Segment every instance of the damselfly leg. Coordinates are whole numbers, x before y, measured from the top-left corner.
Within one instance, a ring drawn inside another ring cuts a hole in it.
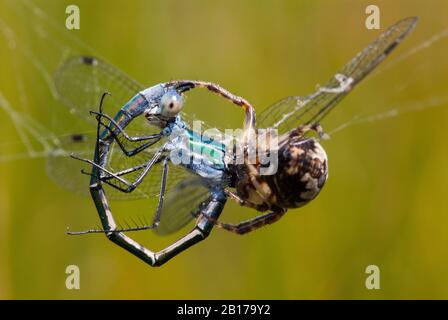
[[[67,232],[67,234],[73,235],[77,235],[93,233],[118,232],[122,232],[139,231],[153,229],[159,225],[165,196],[167,176],[168,174],[168,158],[164,158],[163,165],[162,177],[161,181],[160,190],[156,212],[153,219],[152,223],[149,225],[142,225],[134,227],[126,228],[122,228],[113,230],[93,229],[84,231],[76,232]],[[114,185],[110,184],[106,181],[102,180],[102,182],[105,182],[110,185],[115,187]]]
[[[129,193],[133,191],[142,182],[144,178],[155,164],[161,161],[165,150],[162,146],[148,162],[117,172],[112,172],[106,168],[104,164],[100,164],[100,159],[98,158],[100,154],[99,146],[103,143],[103,139],[101,137],[101,127],[104,127],[107,131],[106,135],[111,134],[126,156],[133,156],[160,140],[161,134],[157,134],[148,136],[131,137],[109,116],[103,113],[102,109],[105,97],[110,94],[106,92],[102,95],[99,107],[99,112],[91,111],[91,114],[96,114],[97,124],[97,139],[95,157],[94,161],[84,158],[79,157],[73,154],[70,156],[73,158],[87,163],[98,169],[100,173],[96,178],[122,192]],[[101,121],[102,117],[105,117],[114,125],[116,130],[128,140],[132,142],[137,142],[149,140],[151,141],[130,151],[126,151],[117,134],[110,126]],[[143,170],[132,183],[121,177],[128,174],[139,170]],[[119,183],[124,184],[125,188],[111,181],[112,179],[116,179]],[[84,171],[81,172],[92,176],[94,173],[88,173]],[[165,171],[161,174],[164,175]]]
[[[129,193],[135,190],[143,181],[154,165],[162,161],[165,148],[161,147],[156,153],[148,162],[116,173],[112,172],[101,165],[91,160],[83,158],[78,157],[75,155],[71,155],[72,158],[81,161],[85,162],[100,170],[100,174],[97,178],[120,191],[125,193]],[[122,176],[136,171],[144,169],[136,178],[133,182],[129,182],[120,176]],[[111,179],[115,179],[119,182],[125,185],[125,187],[121,187],[121,186],[111,181]],[[80,171],[84,174],[93,176],[94,172],[90,173],[84,171]]]
[[[108,115],[101,112],[90,111],[91,114],[95,114],[98,122],[112,135],[122,151],[125,155],[130,157],[135,155],[152,145],[159,141],[162,136],[162,133],[158,133],[150,135],[144,136],[131,136],[125,132],[117,122],[113,118]],[[145,141],[148,141],[143,144],[128,151],[122,140],[120,140],[120,136],[124,137],[125,140],[134,143]],[[105,124],[101,119],[103,117],[110,121],[110,124]]]

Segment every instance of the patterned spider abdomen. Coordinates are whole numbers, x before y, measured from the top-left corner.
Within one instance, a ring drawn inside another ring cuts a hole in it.
[[[290,136],[281,146],[278,153],[278,170],[276,174],[263,177],[271,190],[272,194],[271,201],[277,206],[283,208],[296,208],[304,205],[313,199],[318,195],[325,183],[328,176],[328,161],[326,153],[320,144],[314,138],[305,138],[302,136]]]
[[[254,208],[259,211],[264,211],[271,210],[277,212],[290,208],[297,208],[304,205],[316,197],[324,185],[328,175],[328,162],[326,153],[320,144],[314,138],[306,138],[302,135],[295,133],[290,133],[279,145],[277,160],[277,170],[269,175],[253,174],[246,165],[239,165],[234,168],[235,172],[233,179],[237,195],[243,202],[244,205]]]

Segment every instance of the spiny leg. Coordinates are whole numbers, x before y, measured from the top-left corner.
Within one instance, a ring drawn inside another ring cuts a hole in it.
[[[137,165],[133,167],[116,172],[113,173],[113,176],[106,176],[98,177],[104,182],[109,181],[107,180],[113,179],[117,177],[125,176],[126,175],[142,169],[146,167],[147,163],[145,161],[145,163]],[[92,173],[88,172],[87,172],[83,169],[82,168],[81,173],[92,176]],[[86,159],[82,159],[83,162]]]
[[[73,232],[67,231],[67,234],[72,235],[79,235],[93,233],[121,232],[140,231],[144,230],[153,229],[158,226],[160,222],[161,214],[163,206],[166,188],[166,184],[168,172],[168,158],[165,158],[163,164],[163,169],[160,190],[158,202],[155,215],[152,224],[148,225],[143,225],[134,227],[126,228],[120,228],[112,230],[96,229],[92,229],[84,231],[77,232]]]
[[[143,180],[155,164],[158,163],[162,156],[165,151],[165,146],[158,150],[155,154],[146,164],[137,166],[117,173],[112,172],[107,169],[103,166],[101,166],[95,162],[88,159],[78,157],[72,154],[71,157],[77,160],[85,162],[92,165],[96,170],[101,172],[99,176],[97,176],[98,179],[106,183],[120,191],[127,193],[132,192]],[[119,176],[125,174],[138,170],[135,168],[140,168],[140,167],[145,169],[137,177],[132,183],[127,181]],[[115,178],[127,187],[124,188],[110,181],[111,178]],[[92,176],[97,173],[93,172],[90,175]]]
[[[195,88],[204,88],[212,92],[221,96],[235,104],[243,108],[245,112],[245,116],[244,127],[245,131],[254,130],[255,128],[255,114],[253,106],[249,102],[243,98],[235,95],[218,85],[210,82],[190,80],[176,80],[178,81],[173,81],[169,84],[173,85],[182,91],[189,90]]]

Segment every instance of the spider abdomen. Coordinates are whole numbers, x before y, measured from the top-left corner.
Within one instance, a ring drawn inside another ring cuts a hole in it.
[[[314,138],[307,138],[295,135],[291,135],[279,146],[277,158],[277,169],[273,174],[267,175],[252,175],[246,166],[242,165],[234,167],[235,172],[234,177],[234,185],[236,189],[238,197],[243,201],[244,205],[255,208],[259,211],[266,211],[268,210],[279,211],[290,208],[297,208],[304,205],[316,197],[324,185],[328,175],[327,155],[321,145]]]
[[[320,144],[314,139],[310,138],[306,139],[298,137],[292,137],[279,149],[278,158],[278,169],[277,173],[271,176],[266,176],[266,181],[269,185],[273,194],[275,194],[275,205],[284,208],[296,208],[304,205],[316,197],[324,185],[328,176],[328,161],[326,153]]]

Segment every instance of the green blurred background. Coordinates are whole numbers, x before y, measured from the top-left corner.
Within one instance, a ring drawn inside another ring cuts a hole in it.
[[[366,6],[373,2],[359,0],[249,1],[75,1],[81,12],[81,30],[65,30],[65,8],[74,1],[0,1],[0,94],[21,117],[13,121],[4,110],[0,110],[0,146],[3,160],[0,164],[0,298],[31,299],[129,298],[144,299],[349,299],[448,298],[448,207],[444,198],[448,193],[447,103],[448,63],[447,15],[448,3],[442,0],[414,0],[374,1],[381,8],[381,29],[404,17],[419,15],[418,27],[380,68],[380,72],[365,81],[329,115],[323,124],[326,129],[334,129],[357,115],[375,114],[397,108],[407,111],[383,120],[349,126],[324,143],[330,162],[330,179],[319,197],[304,208],[291,211],[278,223],[242,237],[218,229],[205,241],[191,248],[160,268],[151,268],[99,235],[72,237],[65,235],[66,227],[85,230],[99,222],[90,198],[75,195],[54,184],[45,173],[45,158],[15,159],[14,155],[24,152],[15,124],[29,116],[56,134],[68,133],[80,124],[51,94],[51,76],[58,64],[70,55],[82,53],[95,54],[107,60],[147,86],[172,79],[189,78],[212,81],[249,100],[259,110],[288,95],[306,95],[319,83],[323,83],[380,32],[364,28]],[[202,93],[187,100],[188,111],[202,119],[226,126],[239,127],[243,115],[234,107]],[[122,216],[151,209],[154,201],[113,202],[113,210]],[[253,216],[256,212],[228,203],[222,217],[226,222]],[[79,266],[81,273],[81,290],[67,290],[65,268],[72,264]],[[373,264],[379,266],[381,273],[381,290],[367,290],[365,268]],[[159,238],[150,232],[134,235],[150,248],[159,249],[178,237]],[[431,45],[420,46],[429,39]]]

